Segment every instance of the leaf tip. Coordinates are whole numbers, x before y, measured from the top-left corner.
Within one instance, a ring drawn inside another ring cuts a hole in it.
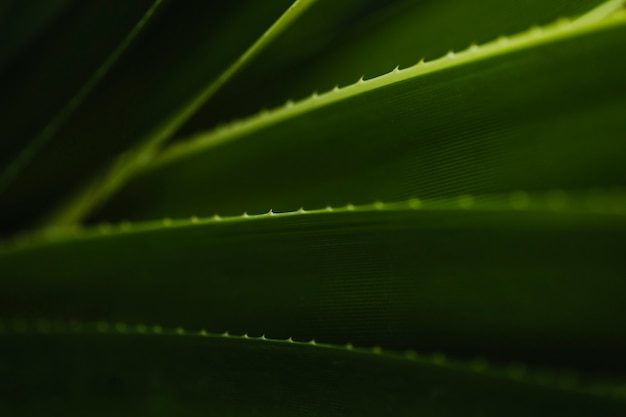
[[[38,319],[35,324],[37,331],[44,334],[49,333],[51,330],[51,324],[48,320],[44,319]]]
[[[549,208],[554,211],[559,211],[563,209],[567,206],[567,196],[566,192],[560,189],[552,189],[547,192],[546,197],[546,202]]]
[[[543,33],[543,29],[542,27],[537,25],[533,25],[529,30],[529,33],[534,36],[541,36]]]
[[[421,206],[421,200],[418,198],[412,198],[407,202],[409,203],[409,207],[413,209],[419,209]]]
[[[572,21],[570,18],[566,17],[561,17],[556,21],[556,25],[559,26],[565,26],[569,25]]]
[[[459,207],[463,209],[469,209],[473,207],[474,205],[474,198],[472,195],[467,194],[459,196],[458,201]]]
[[[436,353],[432,355],[431,356],[431,362],[437,365],[441,365],[445,364],[446,360],[446,356],[442,353]]]
[[[70,331],[75,332],[75,333],[80,332],[82,328],[82,324],[79,321],[75,320],[71,320],[69,324]]]
[[[486,360],[482,358],[477,358],[472,361],[470,365],[472,369],[476,372],[482,372],[486,370],[488,366],[488,364]]]
[[[109,325],[107,322],[103,321],[98,321],[96,324],[96,330],[100,333],[105,333],[109,331]]]
[[[525,365],[520,363],[514,363],[508,367],[508,372],[511,377],[515,379],[519,379],[524,377],[526,374],[527,370]]]
[[[512,209],[517,210],[522,210],[528,208],[530,200],[528,193],[521,191],[512,191],[509,196],[509,204]]]
[[[18,317],[13,319],[11,324],[14,331],[19,334],[24,333],[26,333],[28,329],[28,325],[27,321],[23,319]]]

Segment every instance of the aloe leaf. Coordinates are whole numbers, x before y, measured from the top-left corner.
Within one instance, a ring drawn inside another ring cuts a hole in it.
[[[133,47],[132,53],[126,54],[116,67],[56,135],[5,192],[1,210],[13,219],[2,226],[6,229],[18,224],[31,224],[73,192],[106,178],[105,166],[128,167],[141,155],[140,159],[150,155],[156,145],[149,137],[162,136],[169,122],[176,121],[203,90],[249,48],[293,1],[283,0],[269,3],[241,0],[236,2],[195,5],[188,3],[166,3],[157,20]],[[306,0],[288,14],[295,16],[312,1]],[[115,9],[115,5],[105,5],[104,10]],[[145,148],[143,152],[137,147],[142,141]],[[71,51],[87,49],[79,46]],[[26,131],[22,129],[19,135],[27,135]],[[269,35],[261,44],[271,40]],[[167,27],[166,31],[154,28]],[[91,7],[103,9],[102,5]],[[19,106],[13,112],[19,113]],[[20,143],[16,140],[8,143]]]
[[[219,89],[237,72],[279,36],[290,25],[316,1],[314,0],[297,0],[247,49],[229,66],[219,74],[198,92],[193,94],[176,107],[164,118],[157,123],[153,123],[136,141],[136,147],[129,150],[111,166],[104,175],[82,189],[50,217],[49,224],[53,225],[74,223],[79,221],[124,183],[129,176],[153,157],[160,148],[161,144],[168,139]],[[238,30],[239,25],[232,25],[230,30]],[[212,43],[220,42],[220,39],[213,38]],[[250,3],[251,11],[256,8]]]
[[[34,31],[40,35],[3,71],[0,122],[3,128],[0,144],[0,211],[13,218],[0,220],[0,230],[6,232],[26,220],[41,214],[41,208],[54,193],[49,185],[58,176],[61,182],[64,178],[63,169],[50,170],[46,162],[50,156],[49,146],[58,151],[59,139],[55,134],[63,127],[69,116],[85,103],[86,98],[109,72],[140,28],[137,23],[151,13],[152,2],[106,1],[74,2],[61,13],[62,4],[55,0],[42,5],[32,1],[16,3],[8,12],[3,40],[7,53],[21,47],[21,39],[27,35],[19,33]],[[71,158],[72,152],[63,147],[61,139],[61,151],[55,157],[66,161]],[[36,26],[54,18],[53,8],[60,15],[46,31]],[[24,166],[35,157],[33,176],[28,169],[22,177]],[[10,27],[15,27],[18,32],[12,36]]]
[[[203,128],[211,128],[215,122],[231,121],[236,116],[243,117],[254,113],[260,108],[276,107],[289,99],[293,100],[305,97],[314,90],[323,91],[339,86],[349,85],[360,77],[371,78],[388,72],[396,66],[403,68],[410,66],[423,57],[428,61],[444,55],[451,50],[457,51],[466,48],[470,42],[481,44],[502,36],[508,36],[522,31],[533,25],[540,26],[560,18],[573,18],[585,14],[587,19],[600,19],[621,6],[621,1],[612,0],[604,3],[599,0],[568,1],[554,0],[528,0],[521,2],[450,0],[444,2],[433,0],[421,1],[407,0],[386,3],[385,8],[364,16],[353,24],[336,33],[333,41],[318,51],[312,51],[300,62],[292,63],[274,71],[282,83],[268,85],[267,76],[254,83],[250,75],[246,84],[235,83],[228,89],[228,95],[220,96],[219,105],[210,106],[186,129],[187,135],[196,133]],[[268,51],[267,57],[279,62],[284,54],[278,51]],[[258,94],[242,103],[238,98],[260,90],[263,94]]]
[[[544,196],[515,193],[511,195],[407,202],[281,214],[270,212],[264,215],[154,222],[100,227],[59,237],[53,235],[5,248],[0,257],[1,290],[4,316],[38,317],[159,323],[166,326],[257,335],[304,340],[315,338],[321,342],[402,348],[538,362],[547,361],[584,368],[620,370],[619,358],[626,347],[623,299],[625,266],[621,255],[626,234],[625,200],[622,194],[591,193],[583,196],[551,192]]]
[[[285,25],[254,42],[291,1],[163,2],[160,12],[105,76],[91,74],[155,0],[75,2],[51,27],[43,18],[12,39],[2,98],[0,160],[9,161],[46,124],[54,127],[10,185],[0,200],[0,234],[20,229],[69,195],[68,202],[48,218],[49,227],[0,242],[0,415],[321,415],[620,416],[626,413],[625,315],[626,171],[623,164],[626,103],[626,15],[623,0],[530,0],[507,6],[492,0],[326,2],[299,27],[286,28],[304,9],[287,11]],[[196,114],[187,132],[284,96],[315,89],[318,81],[343,83],[355,68],[361,80],[194,136],[161,150],[164,143]],[[280,33],[285,62],[261,62],[246,74],[238,70]],[[282,84],[231,113],[228,103],[260,94],[248,89],[267,79],[269,73]],[[328,10],[326,53],[307,40]],[[202,122],[198,110],[209,97],[224,108]],[[59,69],[73,67],[66,50],[79,50],[86,60],[73,74]],[[558,17],[572,17],[486,42],[492,38]],[[405,68],[401,61],[430,55],[446,55]],[[394,71],[376,77],[389,58],[401,60]],[[378,18],[388,26],[369,38],[364,34]],[[92,211],[122,187],[126,187],[101,212]],[[0,3],[0,35],[5,11],[19,2]],[[434,37],[422,45],[406,33],[427,35]],[[359,64],[363,49],[376,56]],[[250,81],[234,87],[236,73]],[[80,104],[65,104],[77,91]],[[90,214],[88,225],[74,224]]]
[[[341,86],[350,84],[361,75],[370,78],[386,73],[397,65],[401,68],[411,66],[422,57],[428,61],[444,55],[450,50],[457,51],[466,48],[469,43],[481,44],[501,36],[509,36],[523,31],[532,26],[543,26],[559,18],[573,18],[586,14],[589,20],[600,19],[623,5],[620,0],[566,0],[529,0],[514,3],[491,0],[477,2],[472,0],[458,0],[442,2],[432,0],[416,2],[407,0],[385,14],[381,14],[378,19],[369,22],[345,39],[338,43],[339,47],[326,51],[292,87],[292,97],[304,97],[313,87],[323,91],[337,84]]]
[[[101,219],[146,219],[173,216],[252,213],[296,210],[301,206],[317,208],[329,205],[362,204],[376,200],[391,201],[414,197],[427,198],[472,193],[508,192],[517,189],[577,188],[622,185],[626,174],[622,161],[625,150],[621,134],[626,128],[623,74],[626,64],[618,52],[626,49],[626,20],[623,13],[596,23],[561,22],[498,40],[432,61],[312,97],[197,136],[168,149],[97,216]]]
[[[289,91],[291,85],[298,80],[302,81],[303,74],[307,74],[327,50],[335,50],[338,43],[342,43],[345,35],[361,25],[366,20],[385,12],[389,8],[403,0],[344,0],[340,2],[324,1],[318,3],[298,19],[298,23],[287,28],[282,36],[274,42],[255,60],[254,64],[245,68],[237,75],[235,80],[227,85],[216,94],[215,98],[202,107],[182,128],[178,134],[171,139],[175,141],[214,126],[220,123],[258,112],[262,108],[270,108],[283,103],[289,98],[294,98]],[[310,93],[314,85],[309,85],[306,93]],[[387,22],[393,25],[393,20]]]
[[[391,409],[398,416],[428,415],[439,416],[474,415],[549,416],[555,415],[582,416],[594,415],[619,416],[626,405],[622,397],[586,386],[580,386],[570,379],[534,378],[515,369],[502,373],[479,364],[448,363],[441,357],[422,357],[410,352],[406,354],[387,353],[379,349],[367,350],[338,346],[220,335],[151,326],[100,322],[95,325],[74,322],[68,323],[40,320],[33,324],[23,321],[11,323],[0,336],[0,354],[12,360],[1,363],[0,378],[13,389],[2,390],[0,410],[14,415],[23,413],[111,415],[160,415],[179,414],[182,408],[189,414],[251,415],[377,416]]]

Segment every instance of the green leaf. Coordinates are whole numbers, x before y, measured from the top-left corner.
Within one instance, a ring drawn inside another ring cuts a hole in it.
[[[343,42],[343,37],[368,20],[403,0],[343,0],[339,2],[327,1],[318,2],[298,19],[298,23],[287,28],[282,36],[274,42],[255,60],[254,64],[243,69],[233,81],[217,92],[215,98],[202,107],[183,127],[173,140],[178,140],[226,121],[256,113],[263,108],[271,108],[293,97],[291,87],[294,82],[301,82],[305,74],[329,51],[333,50]],[[313,86],[308,84],[306,94],[310,93]],[[394,24],[389,19],[388,24]]]
[[[14,316],[141,322],[258,335],[306,340],[314,337],[323,342],[348,343],[427,351],[434,349],[457,355],[482,355],[539,362],[547,361],[585,368],[621,369],[619,359],[626,345],[625,305],[622,299],[626,271],[620,249],[626,235],[626,203],[622,194],[568,195],[554,192],[534,197],[520,192],[508,195],[387,204],[316,211],[206,219],[176,220],[100,227],[73,234],[24,241],[25,247],[9,246],[0,257],[0,274],[11,278],[0,283],[5,315]]]
[[[560,22],[425,63],[297,102],[201,135],[172,147],[144,171],[99,215],[100,219],[143,219],[197,215],[255,213],[269,210],[286,211],[350,203],[363,204],[376,200],[391,201],[415,197],[428,198],[473,193],[508,192],[517,189],[543,190],[553,188],[575,188],[622,185],[626,174],[621,155],[626,151],[620,135],[626,128],[623,74],[626,70],[626,61],[618,51],[626,50],[626,20],[623,13],[598,23]]]
[[[545,25],[559,18],[573,18],[588,12],[600,4],[588,18],[599,19],[621,6],[621,2],[614,0],[605,3],[600,0],[567,1],[557,0],[528,0],[513,2],[505,2],[497,0],[449,0],[444,2],[433,0],[421,0],[387,1],[382,9],[370,14],[366,14],[351,25],[344,25],[339,32],[326,27],[326,22],[313,15],[306,16],[302,22],[312,20],[318,24],[322,21],[325,29],[334,35],[332,41],[319,50],[312,50],[298,62],[285,62],[283,50],[270,51],[265,55],[272,62],[284,62],[281,68],[274,68],[272,73],[282,81],[278,84],[266,82],[270,76],[261,77],[254,83],[254,74],[250,74],[243,83],[235,83],[228,88],[228,93],[220,96],[219,105],[209,105],[200,118],[196,118],[195,124],[185,130],[190,134],[196,134],[201,127],[211,128],[215,122],[228,122],[237,116],[241,117],[253,114],[260,108],[276,107],[289,99],[293,100],[305,97],[314,90],[325,91],[337,85],[342,86],[351,84],[362,76],[370,78],[387,73],[396,66],[405,68],[413,65],[422,57],[429,61],[444,55],[451,50],[457,51],[465,49],[471,43],[481,44],[502,36],[509,36],[535,26]],[[345,2],[327,2],[315,7],[321,11],[322,7]],[[334,16],[333,10],[322,10],[327,15]],[[261,92],[250,98],[250,91]],[[311,41],[301,40],[300,44],[307,45]],[[240,97],[247,97],[243,103]]]
[[[71,7],[55,0],[42,6],[39,1],[26,0],[14,5],[8,17],[3,40],[7,46],[7,52],[24,47],[25,37],[35,36],[30,31],[41,31],[41,37],[33,41],[12,64],[2,72],[3,92],[0,103],[3,110],[0,116],[3,139],[0,143],[0,210],[6,216],[0,222],[0,231],[14,231],[16,223],[21,225],[41,214],[41,209],[56,197],[55,185],[66,189],[65,179],[76,175],[76,164],[80,165],[83,158],[88,161],[88,153],[74,154],[64,134],[59,134],[72,114],[83,108],[87,99],[103,81],[135,38],[160,1],[153,2],[107,1],[74,2]],[[53,9],[61,15],[47,28],[43,23],[54,19]],[[91,146],[93,154],[94,142],[82,140]],[[12,28],[18,32],[11,36]],[[63,14],[62,6],[67,9]]]
[[[550,375],[525,375],[523,367],[501,371],[477,362],[473,365],[446,362],[442,356],[422,357],[414,353],[396,354],[348,347],[219,335],[138,325],[99,323],[92,325],[77,323],[49,322],[40,320],[35,323],[13,322],[14,330],[0,336],[0,352],[4,358],[12,358],[0,367],[0,379],[11,384],[9,390],[2,390],[0,411],[15,415],[24,413],[76,415],[145,415],[200,414],[239,415],[378,416],[390,411],[399,416],[429,415],[436,416],[477,415],[486,416],[557,416],[619,416],[626,404],[622,397],[592,386],[577,386],[575,379]]]
[[[360,77],[370,78],[387,73],[396,66],[403,68],[411,66],[421,58],[429,61],[444,55],[449,51],[459,51],[467,48],[470,43],[482,44],[502,36],[510,36],[534,26],[546,25],[560,18],[573,18],[595,9],[593,19],[600,19],[620,6],[622,1],[588,0],[528,0],[513,2],[505,2],[498,0],[487,0],[417,1],[410,0],[402,2],[384,13],[376,15],[338,43],[338,47],[328,50],[314,62],[293,86],[294,97],[305,97],[313,87],[323,91],[333,88],[337,84],[341,86],[351,84]]]
[[[118,1],[8,0],[0,4],[1,131],[0,168],[9,174],[0,207],[0,415],[227,415],[622,416],[626,411],[626,324],[624,243],[626,239],[626,202],[623,133],[626,129],[626,13],[623,0],[528,0],[507,4],[493,0],[354,0],[319,2],[293,26],[292,22],[315,0],[300,0],[266,31],[293,1],[164,2],[140,33],[155,0]],[[218,123],[254,113],[261,107],[336,85],[346,85],[219,127]],[[47,217],[51,227],[8,238]],[[263,48],[263,59],[240,71]],[[92,211],[124,186],[100,212]],[[160,149],[177,132],[184,137]],[[86,225],[72,224],[90,215]]]
[[[135,171],[139,169],[158,152],[163,142],[167,140],[207,101],[246,64],[250,61],[277,37],[317,0],[295,0],[291,7],[240,56],[229,66],[207,85],[202,87],[190,97],[175,108],[158,123],[152,123],[148,131],[141,135],[135,148],[129,150],[109,168],[102,178],[98,178],[84,189],[82,189],[55,213],[48,222],[52,225],[78,223],[111,194],[115,192]],[[213,44],[220,38],[212,38]],[[248,13],[255,10],[251,7]],[[249,14],[257,21],[256,16]],[[233,26],[232,30],[240,26]]]
[[[46,205],[59,204],[59,199],[69,198],[68,192],[77,195],[79,200],[88,194],[89,205],[97,204],[98,199],[90,192],[107,194],[126,174],[151,156],[166,138],[237,69],[281,32],[283,28],[311,4],[314,0],[300,0],[265,36],[261,36],[293,1],[289,0],[274,2],[270,5],[246,0],[224,5],[208,3],[200,8],[189,5],[169,5],[169,13],[158,23],[170,25],[170,29],[179,31],[174,41],[169,32],[149,31],[133,49],[133,54],[118,65],[117,69],[89,99],[71,121],[24,174],[23,178],[11,187],[12,193],[6,192],[7,212],[19,213],[39,200],[42,180],[47,186]],[[214,21],[207,29],[207,19],[206,14]],[[96,177],[89,182],[85,175]],[[72,220],[79,215],[70,214]]]

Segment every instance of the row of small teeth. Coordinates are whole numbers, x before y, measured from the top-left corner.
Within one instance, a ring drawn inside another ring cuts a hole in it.
[[[249,119],[240,119],[234,120],[229,123],[218,126],[216,130],[229,130],[246,123],[247,120],[254,119],[258,117],[266,117],[275,112],[284,109],[289,109],[293,107],[297,104],[311,100],[315,100],[326,95],[336,93],[355,86],[361,85],[378,78],[396,75],[404,71],[425,67],[446,60],[456,59],[458,57],[479,52],[487,46],[494,45],[498,45],[502,46],[507,45],[512,41],[511,37],[502,35],[491,42],[486,43],[481,46],[474,42],[469,45],[466,49],[459,51],[450,50],[444,55],[439,58],[427,61],[423,57],[414,65],[402,69],[399,64],[390,72],[370,78],[366,79],[364,75],[360,77],[356,83],[350,84],[343,87],[337,85],[333,88],[321,94],[315,91],[309,96],[297,102],[291,99],[287,100],[284,105],[271,110],[263,109],[255,116],[253,116]],[[535,25],[525,32],[535,37],[543,36],[546,31],[546,28]],[[563,18],[558,20],[554,26],[561,27],[571,24],[573,21],[567,18]],[[513,37],[520,37],[519,33]]]
[[[295,215],[340,212],[365,211],[372,210],[382,211],[387,210],[418,210],[430,205],[436,209],[437,200],[422,200],[417,197],[400,202],[388,202],[376,201],[370,204],[356,205],[349,203],[344,206],[333,207],[329,205],[322,209],[305,210],[303,207],[295,211],[277,212],[271,209],[265,213],[253,214],[245,212],[241,215],[229,216],[223,216],[216,214],[207,218],[200,218],[196,216],[192,216],[185,221],[192,224],[206,223],[208,221],[218,222],[247,219],[274,217],[286,217]],[[550,210],[559,211],[567,209],[570,205],[570,201],[578,201],[577,197],[572,199],[566,191],[556,189],[545,192],[542,199],[539,195],[532,195],[523,191],[514,191],[508,194],[506,203],[510,209],[518,211],[530,209],[532,205],[538,203],[538,207],[544,207]],[[604,213],[621,214],[626,213],[626,191],[620,188],[613,192],[596,194],[590,192],[586,201],[582,200],[588,210],[595,213]],[[482,199],[490,199],[490,195],[478,195],[464,194],[455,198],[441,199],[448,205],[456,200],[457,207],[464,210],[479,209],[483,206],[477,203]],[[64,236],[69,237],[80,236],[91,229],[85,229],[78,224],[73,226],[60,229],[50,229],[42,237],[46,239],[56,239]],[[102,223],[94,227],[99,234],[109,234],[117,231],[129,232],[135,229],[135,225],[128,221],[123,221],[117,224]],[[37,236],[22,235],[14,239],[13,244],[22,247],[37,241]],[[181,220],[174,221],[170,218],[165,218],[161,220],[161,226],[168,227],[181,224]],[[505,207],[495,206],[500,209]],[[454,208],[450,206],[445,209]]]
[[[42,319],[34,320],[18,319],[9,320],[0,320],[0,334],[57,334],[129,334],[165,336],[179,336],[238,339],[262,341],[272,343],[285,343],[304,346],[313,346],[320,348],[337,349],[392,357],[439,366],[447,366],[459,369],[458,365],[449,362],[443,353],[435,353],[428,355],[423,355],[411,350],[400,353],[392,351],[384,351],[381,346],[365,347],[356,347],[349,343],[342,345],[319,343],[314,339],[307,341],[298,341],[290,337],[286,339],[277,339],[269,338],[264,335],[258,336],[251,336],[246,333],[242,335],[234,335],[227,331],[222,333],[211,333],[204,330],[192,331],[179,327],[172,329],[166,329],[159,325],[149,326],[142,324],[133,325],[122,322],[111,323],[104,321],[100,321],[93,323],[83,323],[74,320],[68,321],[53,321]],[[527,377],[527,369],[525,365],[515,362],[504,369],[507,375],[514,379],[521,379]],[[490,369],[488,362],[482,358],[476,358],[461,368],[481,373]],[[577,376],[571,372],[560,383],[569,386],[576,383]],[[554,384],[546,382],[549,386]]]

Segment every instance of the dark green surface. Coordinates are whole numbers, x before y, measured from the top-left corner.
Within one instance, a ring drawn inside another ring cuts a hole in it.
[[[2,315],[97,320],[122,320],[239,333],[306,340],[417,349],[431,351],[565,364],[580,367],[625,371],[621,357],[626,347],[626,305],[624,301],[626,266],[623,259],[626,219],[623,215],[506,211],[425,210],[421,211],[377,211],[310,214],[237,221],[211,222],[199,226],[187,221],[187,227],[158,227],[154,230],[104,235],[83,239],[61,241],[29,249],[10,251],[0,257],[0,272],[11,279],[1,283]]]
[[[311,88],[323,91],[333,88],[337,83],[341,86],[351,84],[362,76],[369,78],[388,72],[397,65],[403,68],[413,65],[422,58],[430,60],[443,56],[449,51],[465,50],[471,43],[482,44],[502,36],[509,36],[526,30],[532,26],[542,26],[561,18],[574,18],[601,4],[603,0],[523,0],[512,2],[497,0],[449,0],[444,2],[435,0],[405,0],[366,21],[331,48],[304,73],[294,86],[295,99],[311,94]]]
[[[0,231],[4,233],[23,227],[41,214],[61,192],[72,187],[70,183],[80,179],[79,172],[83,157],[90,169],[95,160],[88,157],[108,159],[106,155],[99,152],[103,147],[90,140],[84,140],[91,152],[78,153],[71,149],[65,135],[58,132],[66,123],[55,126],[51,135],[42,135],[68,106],[112,54],[149,8],[153,2],[137,1],[96,1],[74,2],[62,13],[46,27],[42,27],[40,36],[0,73],[3,84],[0,100],[0,125],[2,129],[0,145],[0,211],[3,215],[0,225]],[[44,7],[37,1],[27,0],[13,6],[11,14],[6,17],[3,40],[9,42],[12,30],[25,31],[36,30],[37,20],[54,18],[47,9],[60,1],[52,1]],[[11,165],[19,156],[24,159],[17,168]],[[56,148],[56,158],[48,153]],[[13,49],[19,46],[11,42]],[[24,152],[32,154],[24,158]]]
[[[400,416],[579,416],[619,417],[626,409],[626,401],[603,396],[594,396],[517,381],[511,378],[495,377],[466,370],[459,370],[418,360],[319,347],[251,340],[205,337],[126,335],[78,335],[0,336],[0,354],[12,361],[0,364],[0,412],[6,415],[112,415],[185,416],[189,415],[260,416],[378,416],[389,413]]]
[[[318,0],[314,6],[298,19],[297,24],[290,26],[282,37],[269,46],[262,55],[258,56],[253,64],[243,69],[233,82],[227,85],[190,120],[173,140],[179,140],[220,123],[256,113],[262,108],[270,108],[294,98],[293,84],[301,82],[304,75],[309,72],[312,64],[321,60],[327,51],[332,50],[343,43],[343,37],[368,19],[387,10],[403,0]],[[311,90],[312,86],[306,85],[306,89]]]
[[[423,56],[430,59],[565,16],[577,16],[602,3],[598,0],[523,0],[514,3],[491,0],[319,0],[251,65],[236,75],[179,133],[180,141],[153,160],[136,145],[168,140],[171,117],[227,68],[287,9],[292,0],[209,2],[164,1],[135,38],[131,36],[154,2],[147,1],[0,0],[0,387],[0,416],[182,415],[267,416],[543,416],[620,417],[626,415],[626,261],[626,190],[626,136],[626,13],[599,21],[624,5],[611,0],[604,16],[546,27],[428,64],[429,75],[413,69],[316,98],[319,108],[298,102],[264,116],[275,123],[260,127],[248,121],[220,132],[235,132],[226,143],[172,159],[185,136],[292,99],[414,64]],[[97,226],[70,225],[14,236],[45,219],[77,220],[100,199],[55,211],[70,195],[108,195],[109,188],[74,194],[84,184],[94,184],[115,166],[131,167],[105,177],[123,184],[140,158],[147,167],[110,204],[87,220]],[[34,150],[13,180],[5,181],[6,168],[24,148]],[[31,146],[44,126],[53,127],[39,146]],[[304,206],[308,212],[281,213]],[[361,92],[332,103],[345,93]]]
[[[326,37],[332,37],[322,48],[312,49],[299,60],[285,61],[285,48],[280,45],[266,54],[266,62],[283,62],[282,66],[275,68],[265,80],[254,79],[261,74],[256,67],[248,77],[227,87],[217,101],[207,107],[183,133],[197,133],[202,127],[207,128],[218,122],[230,121],[234,118],[254,114],[261,108],[272,108],[283,104],[288,100],[296,100],[308,96],[314,91],[326,91],[337,85],[349,85],[364,75],[368,78],[389,72],[397,65],[403,68],[415,64],[422,56],[430,60],[444,55],[450,50],[458,51],[467,48],[472,43],[484,43],[503,35],[511,35],[525,30],[534,25],[545,25],[559,18],[574,17],[584,13],[601,3],[601,0],[529,0],[517,1],[485,0],[478,2],[474,0],[424,0],[368,1],[376,10],[344,25],[338,30],[327,23],[337,13],[332,8],[347,1],[322,0],[309,15],[302,19],[303,24],[310,22],[323,27],[323,34],[311,33],[308,38],[298,39],[302,45],[299,50]],[[296,37],[302,30],[297,24],[293,31]],[[247,99],[250,91],[258,92],[252,99]],[[246,97],[246,101],[242,102],[239,97]],[[323,17],[314,14],[318,10]],[[285,41],[293,39],[290,34]]]
[[[96,218],[103,219],[148,219],[197,215],[257,213],[269,210],[282,211],[338,205],[368,203],[375,200],[392,201],[414,197],[425,198],[474,193],[505,192],[517,189],[536,190],[624,185],[626,177],[625,150],[626,112],[625,55],[617,52],[626,50],[626,26],[621,26],[432,73],[354,96],[235,138],[225,143],[157,167],[131,182]],[[359,120],[359,124],[347,123],[350,119]]]
[[[279,0],[261,3],[247,0],[232,2],[177,3],[165,2],[159,13],[129,51],[77,112],[35,157],[27,169],[3,192],[0,209],[4,216],[0,223],[0,230],[13,231],[17,220],[32,227],[33,223],[108,166],[127,149],[138,144],[157,124],[171,115],[212,81],[250,46],[281,14],[293,1]],[[9,161],[41,130],[62,104],[68,101],[142,16],[142,3],[125,1],[115,3],[99,1],[81,5],[80,14],[68,16],[69,22],[49,41],[53,44],[31,52],[23,64],[15,67],[4,77],[17,80],[6,87],[0,106],[7,109],[0,116],[3,136],[11,139],[3,142],[2,158]]]
[[[108,1],[96,0],[88,3],[71,5],[46,32],[9,67],[2,72],[3,93],[0,98],[2,134],[4,139],[1,144],[1,161],[3,168],[50,121],[58,110],[69,101],[98,68],[138,21],[151,4],[146,2]],[[31,0],[19,4],[23,14],[33,7],[31,19],[42,19],[44,11]],[[24,22],[20,25],[16,9],[7,22],[25,29],[29,27]],[[50,1],[48,7],[60,1]],[[8,43],[11,39],[10,35],[5,35]],[[12,26],[8,26],[3,29],[8,32]]]
[[[75,0],[30,0],[24,1],[4,0],[0,6],[0,38],[3,42],[3,47],[0,51],[0,72],[34,42],[63,16],[73,4]]]

